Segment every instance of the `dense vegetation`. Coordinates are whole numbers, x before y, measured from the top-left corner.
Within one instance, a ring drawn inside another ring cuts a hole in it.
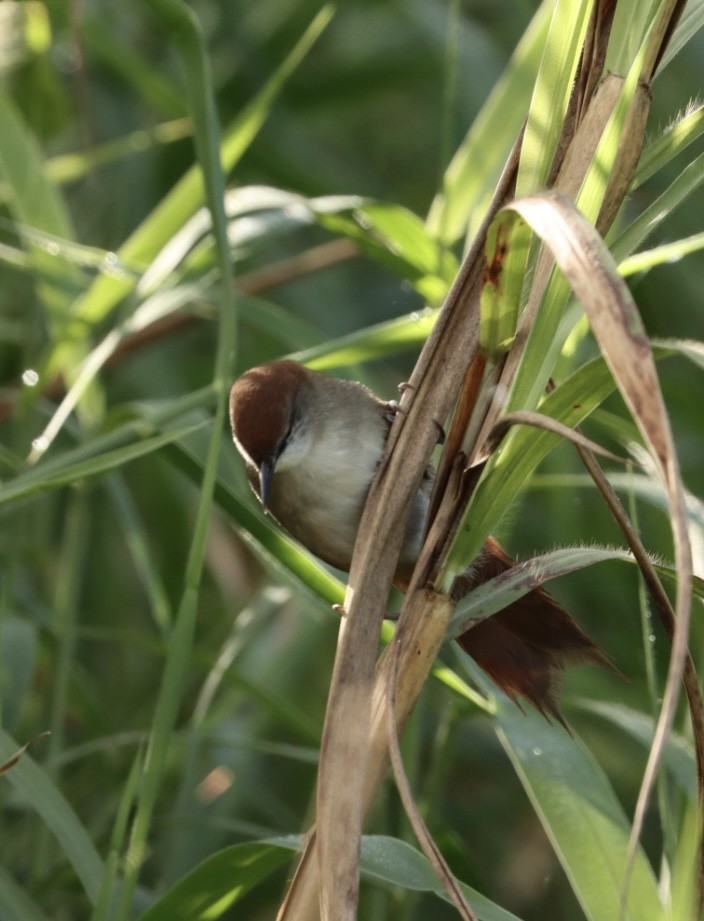
[[[314,819],[316,771],[339,622],[330,605],[343,599],[344,583],[281,535],[256,507],[226,425],[225,402],[230,381],[251,365],[285,355],[367,383],[389,399],[411,371],[487,208],[516,136],[529,115],[517,182],[518,193],[538,193],[548,184],[591,6],[586,0],[496,3],[348,2],[340,7],[227,0],[124,0],[119,4],[6,0],[1,6],[0,82],[0,761],[34,740],[1,780],[0,917],[4,920],[275,918],[294,867],[292,850]],[[490,528],[519,559],[572,547],[570,559],[543,558],[542,575],[575,570],[549,586],[628,679],[597,668],[569,669],[561,704],[574,736],[501,698],[464,657],[444,646],[401,740],[404,763],[426,824],[481,919],[617,918],[628,834],[666,681],[671,647],[613,519],[570,443],[533,455],[539,429],[515,429],[491,461],[470,508],[478,527],[455,552],[472,552]],[[704,361],[701,206],[703,109],[699,103],[704,2],[690,2],[655,72],[644,152],[612,227],[600,227],[652,341],[687,501],[695,574],[704,575],[701,368]],[[591,404],[584,433],[632,463],[603,462],[674,599],[673,510],[646,450],[641,419],[603,370],[602,347],[566,286],[553,282],[542,301],[537,338],[521,358],[538,392],[519,386],[512,408],[535,408],[550,377],[571,405]],[[681,702],[635,860],[629,919],[690,918],[696,844],[696,770],[688,713]],[[385,781],[364,827],[360,919],[457,918],[419,849],[392,780]],[[627,122],[651,25],[679,4],[620,0],[608,48],[605,71],[624,79],[610,141],[586,163],[579,208],[595,223],[618,150],[638,149],[637,130]],[[694,598],[689,646],[698,665],[702,646],[701,603]],[[535,245],[517,285],[523,310],[537,264]],[[521,467],[517,483],[500,479],[502,457]]]

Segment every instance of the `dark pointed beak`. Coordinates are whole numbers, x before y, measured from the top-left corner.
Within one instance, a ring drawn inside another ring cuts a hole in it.
[[[265,512],[269,512],[269,503],[270,489],[275,467],[275,461],[271,459],[265,459],[259,466],[260,492],[260,499]]]

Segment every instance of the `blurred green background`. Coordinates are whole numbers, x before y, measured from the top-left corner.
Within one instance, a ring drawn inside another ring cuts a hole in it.
[[[21,742],[50,727],[54,735],[31,749],[72,805],[100,852],[106,854],[131,766],[149,731],[194,525],[198,489],[169,450],[146,455],[113,474],[32,496],[2,509],[0,576],[3,728]],[[330,607],[265,558],[219,508],[212,516],[189,681],[157,806],[138,901],[143,905],[217,848],[253,838],[304,831],[311,816],[317,753],[337,630]],[[310,196],[358,195],[398,204],[425,218],[449,160],[496,82],[538,3],[347,0],[279,94],[265,122],[228,179],[230,187],[271,186]],[[46,176],[57,185],[81,251],[40,241],[74,297],[82,293],[195,160],[181,66],[164,26],[143,2],[0,3],[0,88],[15,107],[45,159]],[[407,765],[432,830],[458,876],[526,921],[581,917],[574,896],[487,717],[431,681],[403,742]],[[234,372],[425,307],[410,283],[366,257],[333,257],[329,266],[264,286],[244,304]],[[565,681],[564,712],[604,766],[628,813],[632,812],[646,750],[579,704],[579,698],[616,700],[647,711],[636,574],[614,563],[562,581],[554,590],[629,680],[593,669],[571,671]],[[46,372],[53,328],[22,255],[20,222],[6,181],[0,188],[0,469],[7,480],[19,469],[61,394]],[[180,313],[187,321],[121,353],[101,372],[86,415],[73,414],[48,457],[118,428],[139,405],[181,397],[211,383],[218,327],[212,290],[207,285]],[[203,27],[222,127],[235,120],[280,65],[319,9],[317,4],[194,0],[190,6]],[[519,557],[564,544],[620,542],[614,524],[584,480],[570,448],[557,450],[498,534]],[[56,921],[89,917],[84,895],[54,840],[19,792],[2,781],[3,869]],[[629,280],[651,335],[703,339],[702,253]],[[703,496],[701,375],[693,365],[671,358],[659,366],[686,484],[694,495]],[[236,246],[236,275],[243,278],[333,239],[310,221],[272,221]],[[691,41],[655,82],[651,126],[654,134],[686,106],[701,84],[704,36]],[[368,885],[364,888],[360,918],[451,919],[455,912],[435,898]],[[418,346],[339,372],[359,376],[387,398],[410,373]],[[272,919],[287,877],[286,868],[223,918]],[[651,245],[701,231],[701,196],[692,196],[649,241]],[[370,819],[368,830],[412,839],[390,784]],[[638,519],[648,548],[671,557],[667,519],[644,505]],[[97,343],[131,313],[130,299],[75,339]],[[637,191],[625,210],[636,214],[676,175],[676,165]],[[250,502],[234,448],[221,457],[223,475]],[[25,369],[41,371],[43,393],[18,392]],[[664,675],[669,646],[654,623],[657,664]],[[698,608],[692,625],[695,656],[704,640]],[[654,817],[646,834],[646,848],[658,840]],[[694,546],[700,574],[704,569],[701,546]],[[191,438],[199,450],[205,436],[202,429]],[[146,264],[124,266],[138,277]],[[604,440],[603,426],[586,431]],[[616,397],[607,408],[622,413]]]

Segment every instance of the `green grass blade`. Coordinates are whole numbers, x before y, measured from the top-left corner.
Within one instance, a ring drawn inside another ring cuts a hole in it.
[[[543,189],[561,134],[585,32],[593,4],[579,0],[556,0],[539,70],[535,81],[521,153],[517,182],[516,195],[521,196]]]
[[[29,807],[38,814],[59,843],[64,855],[71,865],[91,902],[97,897],[103,872],[102,861],[88,833],[71,807],[42,768],[29,755],[25,754],[5,776]],[[0,729],[0,761],[4,761],[13,755],[20,747],[8,734]]]
[[[191,168],[117,251],[118,260],[126,263],[148,265],[167,242],[204,201],[204,189],[200,169],[197,165]],[[300,40],[279,68],[241,114],[224,133],[220,154],[224,173],[231,171],[249,146],[270,113],[273,103],[288,79],[304,58],[331,18],[331,7],[324,7],[314,19]],[[77,307],[78,314],[90,324],[105,318],[115,306],[134,289],[134,281],[98,278],[81,299]]]
[[[471,504],[471,529],[456,541],[452,555],[448,561],[450,571],[458,572],[475,556],[484,540],[520,492],[532,472],[559,442],[558,436],[543,430],[521,427],[511,431],[491,465],[491,476],[486,473],[479,482]],[[578,425],[614,391],[615,384],[603,359],[596,359],[578,369],[571,377],[545,398],[539,412],[553,417],[571,427]]]
[[[49,921],[48,916],[43,913],[39,907],[32,899],[24,887],[15,882],[4,868],[0,866],[0,916],[7,921]]]
[[[57,488],[111,472],[134,460],[149,455],[176,440],[182,439],[209,424],[207,419],[176,427],[160,434],[144,438],[139,424],[126,426],[122,433],[132,432],[135,439],[123,446],[71,462],[68,458],[87,453],[85,449],[63,456],[55,461],[33,468],[6,484],[0,491],[0,504],[21,500],[43,491]]]
[[[635,190],[660,170],[666,166],[677,156],[704,134],[704,105],[700,104],[691,107],[662,133],[659,137],[646,146],[641,156],[631,187],[631,191]]]
[[[247,843],[232,846],[208,858],[180,881],[140,917],[139,921],[214,921],[225,913],[255,886],[268,877],[275,870],[291,859],[290,850],[266,843]]]
[[[469,221],[472,227],[476,227],[483,216],[484,204],[492,193],[506,157],[525,119],[530,100],[530,95],[548,30],[553,0],[542,3],[517,47],[504,73],[494,88],[446,170],[441,191],[435,196],[427,218],[427,227],[430,233],[444,245],[452,245],[464,235]]]
[[[422,345],[431,331],[437,317],[437,312],[427,309],[355,331],[349,334],[292,354],[290,357],[314,369],[323,371],[350,366],[372,359],[387,356]]]
[[[619,273],[624,277],[647,271],[658,266],[676,263],[687,256],[700,251],[704,248],[704,232],[703,232],[644,251],[635,254],[622,260],[619,264]]]
[[[5,182],[13,215],[19,223],[61,238],[72,239],[74,234],[68,210],[62,197],[53,182],[48,178],[42,154],[35,139],[8,95],[0,87],[0,174]],[[30,244],[29,249],[40,295],[46,306],[50,322],[54,322],[57,333],[62,329],[76,284],[76,273],[72,266],[56,260],[47,248]]]
[[[612,244],[611,249],[615,258],[620,261],[631,255],[679,206],[691,198],[701,186],[704,181],[704,152],[688,164],[663,193],[648,207],[643,210],[629,226],[624,229]]]
[[[638,742],[646,753],[651,744],[655,728],[655,723],[651,714],[638,711],[624,704],[605,701],[583,699],[576,701],[571,701],[571,705],[585,712],[592,714],[616,727]],[[663,766],[676,783],[681,792],[693,800],[696,792],[696,770],[693,750],[690,742],[674,731],[669,737],[663,760]]]
[[[678,53],[704,26],[704,0],[689,0],[679,22],[664,54],[658,70],[658,75],[667,66]]]

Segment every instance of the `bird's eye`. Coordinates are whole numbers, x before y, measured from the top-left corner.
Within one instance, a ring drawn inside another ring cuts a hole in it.
[[[279,443],[278,450],[278,454],[279,456],[283,453],[286,448],[288,444],[294,429],[293,423],[287,430],[282,438]]]

